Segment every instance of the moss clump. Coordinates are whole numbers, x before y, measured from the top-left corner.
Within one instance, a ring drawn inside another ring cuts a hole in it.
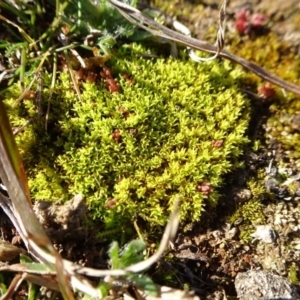
[[[254,199],[258,199],[261,201],[263,200],[267,193],[266,187],[265,184],[265,169],[261,169],[263,168],[259,169],[258,168],[256,175],[250,178],[247,183],[247,187],[251,192],[252,195]]]
[[[252,239],[251,235],[255,229],[255,225],[261,224],[265,224],[265,219],[262,202],[267,193],[264,182],[264,169],[259,169],[255,177],[250,179],[247,184],[247,188],[251,191],[252,199],[245,203],[240,205],[229,218],[228,221],[232,224],[242,218],[243,222],[239,227],[240,231],[240,239],[244,242],[248,242]]]
[[[294,284],[299,284],[299,270],[295,263],[293,263],[289,266],[288,271],[288,279]]]
[[[300,112],[299,97],[295,97],[297,98],[291,100],[285,99],[285,103],[278,103],[271,106],[272,115],[269,119],[267,123],[267,136],[270,141],[274,143],[274,141],[280,142],[287,155],[291,161],[295,161],[296,166],[299,167],[300,148],[299,135],[300,116]]]
[[[245,242],[249,242],[251,238],[251,233],[253,233],[254,229],[254,225],[260,224],[264,224],[265,222],[265,218],[263,212],[263,207],[261,203],[261,200],[257,198],[251,200],[245,204],[239,207],[235,212],[230,218],[229,220],[232,224],[233,223],[240,218],[244,219],[243,220],[243,224],[240,227],[240,239]]]
[[[52,98],[52,107],[47,133],[42,123],[34,122],[28,126],[25,132],[17,136],[29,178],[32,198],[48,200],[68,199],[74,193],[83,193],[90,207],[93,217],[102,219],[107,225],[115,225],[138,216],[157,224],[165,224],[176,196],[182,199],[181,214],[182,219],[188,221],[198,220],[206,204],[215,205],[219,196],[217,190],[222,184],[222,176],[233,168],[247,140],[245,136],[249,117],[249,106],[247,101],[239,91],[236,82],[240,75],[240,71],[235,71],[228,62],[197,64],[184,58],[177,60],[171,58],[144,59],[140,54],[148,51],[137,44],[130,47],[122,47],[112,58],[110,65],[121,87],[119,93],[111,93],[106,89],[103,81],[96,83],[85,83],[82,87],[82,100],[79,101],[71,86],[68,74],[61,73]],[[12,123],[20,125],[20,111],[25,119],[29,117],[33,104],[25,102],[16,110],[10,109]],[[133,81],[128,82],[122,77],[129,74]],[[44,97],[46,102],[49,92],[45,86]],[[6,99],[6,103],[9,107],[13,100]],[[16,85],[9,91],[15,93]]]

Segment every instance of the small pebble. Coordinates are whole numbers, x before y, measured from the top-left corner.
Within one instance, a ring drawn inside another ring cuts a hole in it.
[[[277,235],[276,231],[269,225],[258,225],[255,232],[250,235],[254,238],[255,241],[256,239],[260,240],[265,243],[273,243],[276,241]]]

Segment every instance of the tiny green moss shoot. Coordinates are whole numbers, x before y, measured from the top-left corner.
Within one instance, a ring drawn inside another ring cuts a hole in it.
[[[245,134],[249,119],[249,102],[239,91],[237,84],[242,72],[235,70],[229,62],[211,62],[199,64],[189,61],[183,53],[181,59],[143,57],[148,50],[139,45],[135,44],[121,47],[108,63],[120,85],[120,92],[110,93],[105,87],[104,82],[86,83],[81,87],[82,101],[79,101],[67,72],[61,72],[52,96],[48,130],[45,131],[44,120],[34,120],[17,138],[29,179],[30,187],[33,199],[55,201],[61,199],[67,200],[76,193],[83,193],[93,218],[102,220],[110,227],[123,224],[137,217],[141,217],[155,226],[165,224],[176,198],[181,197],[181,219],[185,221],[198,221],[205,206],[216,205],[219,197],[218,188],[222,186],[223,175],[233,169],[238,163],[238,158],[248,140]],[[6,94],[6,102],[13,127],[19,126],[35,114],[33,102],[25,100],[14,110],[11,105],[20,92],[16,84]],[[46,108],[49,95],[49,80],[45,77],[43,99]],[[198,189],[202,183],[206,188],[209,182],[210,191],[206,193]],[[125,73],[133,79],[132,83],[124,79]],[[107,203],[113,199],[114,207],[108,207]]]

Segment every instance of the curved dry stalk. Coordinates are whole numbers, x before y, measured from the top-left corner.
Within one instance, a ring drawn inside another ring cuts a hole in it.
[[[156,262],[162,255],[167,247],[169,242],[173,239],[177,231],[179,223],[179,199],[176,199],[173,210],[170,215],[168,223],[165,228],[165,230],[158,249],[152,256],[147,259],[143,261],[128,267],[124,269],[105,270],[101,270],[90,268],[82,267],[74,264],[69,261],[64,260],[64,267],[70,271],[70,273],[79,274],[93,277],[116,276],[125,276],[129,273],[138,273],[147,269]]]
[[[225,43],[225,24],[226,12],[227,0],[224,0],[220,10],[219,13],[219,28],[218,28],[216,41],[217,49],[216,53],[212,56],[208,58],[199,57],[194,51],[194,50],[189,47],[188,48],[189,55],[191,59],[197,62],[205,62],[213,60],[217,58],[224,47]],[[189,29],[178,21],[173,21],[173,26],[177,31],[189,36],[191,36],[191,33]]]
[[[54,56],[52,71],[52,77],[51,82],[49,95],[47,103],[48,103],[47,108],[46,114],[45,117],[45,129],[47,132],[48,128],[48,121],[50,112],[51,102],[52,97],[54,90],[56,81],[57,65],[57,56],[55,53]]]
[[[65,50],[64,52],[68,68],[69,73],[73,83],[77,96],[80,102],[82,101],[81,99],[81,95],[79,87],[76,81],[73,69],[71,66],[71,64],[69,56],[67,52]]]
[[[38,49],[36,45],[35,45],[33,40],[20,26],[1,15],[0,16],[0,20],[2,20],[15,27],[16,27],[21,34],[29,44],[34,46],[36,51],[38,51]]]
[[[127,20],[136,25],[153,34],[176,42],[188,47],[205,52],[214,54],[218,52],[218,47],[201,40],[196,39],[177,32],[166,27],[158,23],[137,9],[129,5],[116,0],[108,0]],[[247,60],[233,54],[226,50],[220,50],[219,56],[241,65],[246,69],[254,73],[261,78],[293,93],[300,95],[300,87],[284,80],[276,76],[255,64]]]
[[[74,298],[68,283],[68,278],[64,269],[62,268],[63,264],[62,259],[51,243],[34,213],[31,202],[27,179],[21,158],[19,153],[17,147],[8,118],[4,104],[0,100],[0,177],[6,187],[11,200],[11,205],[1,199],[0,204],[5,203],[6,210],[4,211],[9,213],[9,217],[13,215],[12,220],[18,229],[29,252],[33,254],[37,259],[49,265],[49,261],[47,257],[53,258],[54,264],[57,268],[57,275],[60,288],[64,298],[70,300]]]
[[[30,83],[22,93],[15,101],[13,104],[13,107],[15,107],[20,101],[24,99],[25,96],[29,91],[34,83],[39,77],[39,75],[41,71],[41,69],[44,63],[47,58],[56,47],[56,45],[55,45],[50,48],[49,48],[47,52],[44,53],[40,63],[35,71],[33,78]]]
[[[11,282],[6,292],[2,295],[1,300],[7,300],[12,299],[13,294],[14,294],[22,282],[23,282],[24,278],[27,275],[24,273],[22,274],[17,274]]]
[[[63,270],[62,274],[64,273],[70,278],[70,282],[73,287],[93,297],[101,297],[101,292],[99,289],[95,289],[86,278],[81,276],[84,275],[94,277],[126,276],[130,273],[138,273],[146,270],[161,257],[167,247],[169,242],[173,239],[177,231],[179,223],[179,201],[178,198],[175,202],[173,211],[170,215],[169,221],[166,227],[158,249],[152,256],[145,260],[124,269],[106,270],[102,270],[87,268],[77,265],[70,261],[66,260],[58,260],[51,252],[41,251],[40,245],[44,243],[40,241],[38,245],[31,241],[30,245],[33,251],[38,254],[37,256],[40,260],[48,262],[46,263],[56,264],[57,269],[38,269],[34,268],[30,269],[26,265],[21,263],[9,266],[4,266],[0,268],[1,271],[8,271],[25,272],[27,277],[22,278],[39,284],[43,282],[47,282],[47,278],[40,277],[43,275],[49,276],[50,275],[61,275],[55,270]],[[20,228],[19,224],[20,220],[15,220],[14,216],[9,215],[16,223],[16,228]],[[34,237],[28,236],[30,240],[34,240]],[[0,201],[0,206],[4,206]],[[46,244],[44,248],[48,248]],[[64,298],[68,300],[72,298]],[[24,240],[28,239],[26,236]],[[48,285],[53,283],[49,282]]]
[[[137,273],[143,271],[147,269],[156,262],[158,261],[158,260],[162,255],[167,247],[169,242],[174,238],[177,232],[178,227],[179,223],[179,199],[176,199],[174,206],[173,212],[171,214],[169,218],[169,221],[166,227],[158,249],[153,255],[146,260],[126,268],[125,270],[129,272]]]

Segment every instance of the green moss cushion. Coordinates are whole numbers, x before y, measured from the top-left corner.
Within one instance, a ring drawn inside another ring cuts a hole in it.
[[[218,199],[218,189],[222,184],[223,175],[234,167],[247,139],[245,135],[249,117],[249,106],[247,101],[239,91],[236,83],[241,74],[227,62],[211,62],[198,64],[184,58],[178,59],[150,58],[140,54],[147,53],[146,49],[134,44],[120,49],[108,63],[120,85],[120,92],[112,93],[107,90],[103,81],[92,83],[83,83],[80,101],[73,89],[68,73],[62,72],[56,84],[51,103],[51,108],[47,132],[42,121],[34,121],[17,138],[26,166],[33,198],[54,201],[60,199],[67,199],[76,193],[82,193],[85,197],[94,218],[99,218],[108,223],[123,222],[134,217],[139,216],[155,224],[165,224],[173,203],[178,195],[182,201],[181,208],[181,216],[183,220],[192,221],[198,220],[207,203],[215,205]],[[34,114],[33,102],[24,101],[17,110],[9,109],[14,126],[24,123],[25,119]],[[43,97],[46,104],[49,96],[46,74]],[[14,99],[6,99],[8,107]]]

